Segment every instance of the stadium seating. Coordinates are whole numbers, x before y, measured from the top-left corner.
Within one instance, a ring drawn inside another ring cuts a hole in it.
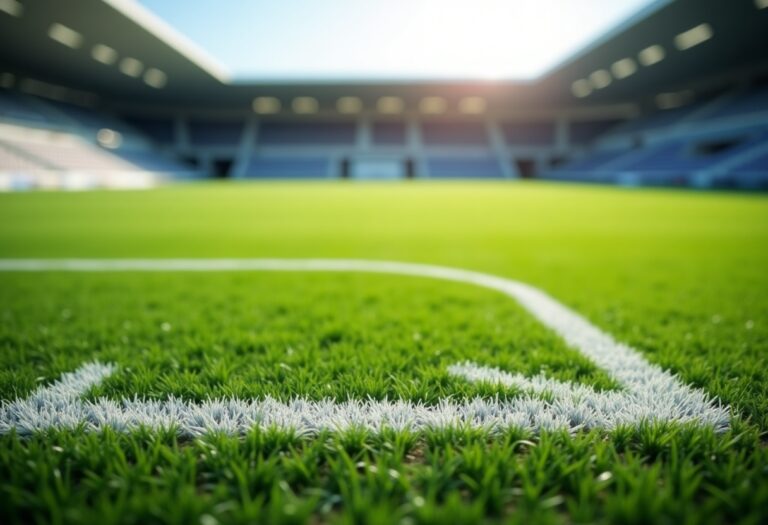
[[[739,138],[730,142],[724,142],[722,147],[712,151],[705,151],[700,147],[708,142],[701,142],[681,140],[675,140],[647,148],[641,158],[634,159],[623,165],[621,169],[641,171],[661,171],[690,173],[702,170],[740,154],[758,145],[765,143],[768,137],[765,133],[758,133],[751,136]]]
[[[756,155],[732,166],[724,175],[716,175],[713,179],[713,186],[724,187],[737,187],[747,189],[755,189],[768,190],[768,143]]]
[[[0,183],[0,187],[19,189],[38,187],[79,189],[94,187],[143,187],[153,184],[161,176],[186,177],[197,174],[187,166],[170,156],[154,151],[151,138],[144,136],[130,125],[106,112],[50,100],[40,99],[9,91],[0,91]],[[103,146],[98,143],[99,132],[105,132],[114,142]]]
[[[172,145],[176,142],[173,121],[169,119],[146,117],[134,117],[125,119],[129,124],[159,145],[168,146]]]
[[[15,149],[11,145],[0,142],[0,172],[5,172],[20,173],[40,170],[47,167],[43,164],[32,159]]]
[[[565,166],[555,170],[551,174],[551,178],[561,180],[577,179],[586,177],[598,171],[601,166],[626,156],[630,150],[624,149],[606,149],[608,150],[596,151],[591,154],[569,163]]]
[[[651,185],[667,185],[722,186],[751,189],[768,186],[768,168],[765,161],[765,150],[768,146],[768,87],[756,87],[750,90],[725,93],[713,99],[703,100],[678,108],[656,112],[627,122],[610,129],[595,141],[596,147],[589,152],[544,174],[544,178],[592,182],[612,182]]]
[[[356,121],[308,118],[279,119],[272,116],[256,122],[255,133],[245,141],[245,118],[228,117],[176,119],[143,115],[121,118],[109,112],[31,96],[16,91],[0,90],[0,126],[17,126],[18,132],[0,132],[0,176],[25,174],[60,173],[98,174],[142,172],[175,178],[197,177],[221,164],[228,166],[221,173],[248,178],[325,178],[349,175],[349,167],[359,160],[357,148],[382,148],[401,159],[407,157],[420,169],[410,171],[420,177],[445,178],[501,178],[515,170],[504,168],[509,159],[529,159],[532,169],[524,175],[559,180],[642,185],[679,185],[754,188],[768,187],[768,170],[765,150],[768,146],[768,89],[764,85],[718,93],[672,109],[660,110],[629,120],[582,118],[570,121],[563,136],[557,136],[556,118],[501,120],[498,138],[486,120],[453,117],[416,119],[414,141],[409,143],[405,119],[398,117],[381,117],[370,124],[368,140],[357,143],[361,129]],[[571,159],[536,175],[537,166],[554,157]],[[118,132],[119,142],[111,145],[97,140],[99,131]],[[178,159],[182,156],[202,166],[196,170]]]
[[[575,145],[586,145],[591,143],[599,137],[619,125],[622,121],[611,119],[606,120],[601,120],[579,121],[572,122],[569,127],[569,135],[571,143]]]
[[[422,123],[422,132],[424,144],[428,146],[484,146],[488,145],[488,138],[484,122],[440,121]]]
[[[356,127],[354,122],[330,122],[312,121],[306,122],[267,121],[259,123],[258,138],[259,144],[270,146],[309,145],[354,145]]]
[[[311,179],[328,178],[330,168],[329,159],[324,157],[252,157],[247,165],[244,174],[245,178],[257,178],[266,179],[270,178],[285,179]]]
[[[735,118],[753,115],[761,115],[764,122],[768,120],[768,87],[754,87],[738,96],[731,97],[727,102],[706,117],[710,119],[727,118]]]
[[[555,126],[553,122],[547,122],[529,121],[527,122],[506,122],[501,124],[501,130],[508,145],[536,146],[554,145],[555,137]]]
[[[446,178],[487,179],[502,178],[503,174],[498,159],[494,157],[477,157],[440,156],[440,157],[427,157],[427,167],[430,178]]]
[[[372,141],[374,145],[381,146],[401,146],[405,144],[406,140],[406,132],[404,123],[400,122],[374,122],[372,126]]]
[[[666,129],[679,124],[687,118],[701,109],[705,105],[700,103],[698,104],[692,104],[681,107],[656,112],[641,118],[632,119],[613,127],[608,135],[610,137],[633,136],[643,135],[648,132],[661,129]]]
[[[0,90],[0,118],[7,119],[17,120],[35,123],[45,123],[49,120],[32,105],[29,99],[24,98],[13,92],[6,90]]]
[[[237,146],[241,140],[244,128],[244,121],[227,121],[191,120],[189,123],[189,136],[191,145],[196,146]]]
[[[31,158],[38,159],[43,164],[59,170],[86,170],[90,171],[113,170],[117,171],[136,170],[135,166],[121,159],[94,145],[89,144],[75,137],[57,134],[43,140],[20,139],[5,137],[2,142]]]

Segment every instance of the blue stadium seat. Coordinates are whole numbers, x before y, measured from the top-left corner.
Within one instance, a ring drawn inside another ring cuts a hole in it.
[[[768,87],[754,88],[740,96],[735,97],[729,101],[712,113],[707,115],[705,119],[711,119],[737,117],[758,113],[768,113]]]
[[[427,146],[466,145],[488,145],[488,137],[484,123],[480,122],[450,121],[436,121],[434,122],[423,122],[422,127],[423,141]]]
[[[479,179],[487,179],[502,178],[503,176],[498,160],[496,158],[488,157],[475,158],[471,157],[429,157],[427,160],[427,165],[430,178],[456,178]]]
[[[80,127],[95,131],[104,128],[108,128],[119,131],[124,132],[125,124],[115,117],[101,111],[57,101],[46,100],[45,104],[66,118],[74,122]]]
[[[159,144],[164,145],[172,145],[175,141],[174,122],[170,119],[142,117],[124,119],[130,124],[150,138]]]
[[[246,178],[279,179],[311,179],[328,178],[329,174],[329,159],[324,157],[254,157],[249,161],[244,174]]]
[[[619,125],[623,121],[614,119],[607,120],[585,121],[572,122],[570,125],[570,140],[572,144],[581,145],[585,145],[591,143],[600,136]]]
[[[401,122],[374,122],[372,126],[372,140],[373,144],[382,146],[389,145],[404,145],[406,141],[406,135],[405,124]]]
[[[661,143],[648,148],[643,155],[633,161],[621,166],[621,170],[644,172],[666,172],[691,173],[708,168],[742,153],[768,140],[768,134],[758,132],[733,141],[731,146],[710,152],[705,152],[696,148],[707,141],[695,141],[683,139],[679,139]]]
[[[642,117],[633,119],[620,124],[610,130],[610,135],[637,135],[651,130],[655,130],[665,128],[676,125],[686,118],[702,108],[707,102],[700,102],[672,109],[660,110]]]
[[[267,121],[260,123],[257,142],[262,145],[354,145],[356,127],[354,122],[302,122]]]
[[[241,139],[243,133],[244,125],[244,121],[209,121],[191,120],[189,123],[189,131],[190,143],[194,146],[237,146]]]
[[[48,118],[39,111],[22,96],[13,92],[5,90],[0,90],[0,118],[6,118],[23,121],[28,121],[32,123],[44,123],[48,122]]]
[[[502,132],[507,143],[511,145],[544,146],[553,144],[555,140],[555,127],[554,122],[508,122],[501,124]]]
[[[764,190],[768,189],[768,150],[760,155],[735,166],[728,171],[724,185],[747,189],[760,189]]]
[[[591,154],[558,167],[552,170],[553,174],[578,174],[589,173],[598,169],[602,165],[606,164],[620,158],[626,154],[630,153],[634,150],[620,149],[614,149],[612,150],[601,150],[593,152]]]
[[[138,168],[147,171],[169,173],[179,173],[192,171],[188,166],[153,151],[139,150],[116,150],[111,153],[129,162]]]

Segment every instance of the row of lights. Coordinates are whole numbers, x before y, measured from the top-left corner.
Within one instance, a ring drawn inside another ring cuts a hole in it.
[[[639,70],[638,63],[645,67],[653,66],[666,58],[666,51],[663,46],[656,44],[642,49],[637,55],[637,60],[630,57],[623,58],[613,63],[609,69],[600,69],[593,72],[586,78],[579,79],[573,82],[571,88],[573,95],[578,98],[583,98],[588,96],[595,90],[603,89],[610,85],[614,79],[621,80],[631,76]],[[674,40],[675,47],[680,51],[688,50],[711,39],[714,34],[712,27],[705,22],[677,35]],[[768,6],[768,0],[756,0],[756,4],[762,2]]]
[[[118,63],[118,68],[123,74],[135,78],[143,77],[144,82],[149,86],[158,89],[163,88],[167,82],[167,76],[165,72],[153,67],[146,68],[140,60],[132,57],[125,57]],[[84,42],[83,36],[78,32],[60,23],[54,23],[49,27],[48,36],[55,41],[70,48],[75,49],[81,48]],[[105,65],[111,66],[118,62],[118,54],[116,50],[104,44],[95,44],[90,51],[93,59]],[[17,18],[23,16],[25,6],[16,0],[0,0],[0,11]]]
[[[96,44],[91,49],[91,56],[95,61],[108,66],[118,64],[119,71],[128,76],[134,78],[143,77],[143,81],[149,86],[158,89],[163,88],[167,82],[167,75],[162,71],[153,67],[146,68],[140,60],[132,57],[125,57],[118,61],[118,52],[113,48],[104,44]],[[72,49],[79,49],[83,46],[84,38],[80,33],[60,23],[54,23],[49,27],[48,36],[55,41]]]
[[[23,13],[24,9],[22,4],[16,0],[0,0],[0,11],[12,16],[17,17],[21,17]]]
[[[459,100],[456,108],[461,114],[474,115],[485,113],[488,104],[484,98],[476,96],[467,96]],[[376,102],[376,109],[377,113],[393,115],[403,113],[406,108],[405,102],[401,97],[391,96],[382,96]],[[420,113],[436,115],[446,113],[449,108],[448,102],[444,97],[436,96],[429,96],[421,99],[418,106]],[[272,114],[279,113],[282,109],[282,103],[280,99],[270,96],[263,96],[254,98],[252,106],[254,111],[258,114]],[[319,102],[315,97],[301,96],[292,99],[290,107],[295,114],[313,114],[319,112]],[[356,114],[361,112],[364,106],[361,98],[352,96],[344,96],[337,99],[336,104],[336,110],[342,114]]]
[[[610,71],[603,69],[593,72],[588,78],[576,80],[572,85],[572,92],[576,97],[581,98],[588,96],[596,89],[602,89],[610,85],[613,79],[621,80],[634,74],[638,68],[637,64],[633,58],[625,58],[613,63]],[[687,50],[711,39],[714,34],[712,27],[708,24],[704,23],[678,34],[673,41],[678,50],[683,51]],[[640,64],[644,66],[651,66],[663,60],[666,56],[666,50],[660,45],[652,45],[639,52],[637,57]],[[755,8],[759,10],[768,9],[768,0],[754,0]]]

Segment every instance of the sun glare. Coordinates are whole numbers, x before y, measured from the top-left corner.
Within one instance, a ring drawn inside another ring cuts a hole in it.
[[[220,60],[238,76],[249,78],[378,78],[401,79],[416,78],[479,79],[532,78],[544,72],[603,34],[647,4],[652,0],[551,0],[544,2],[540,0],[395,0],[368,2],[336,0],[332,3],[291,0],[277,2],[222,4],[215,13],[197,11],[195,3],[186,4],[182,13],[170,9],[168,0],[142,0],[146,4]],[[219,17],[227,19],[226,31],[217,31],[212,23]],[[256,53],[254,49],[269,49],[267,53]],[[242,28],[232,27],[233,20]]]

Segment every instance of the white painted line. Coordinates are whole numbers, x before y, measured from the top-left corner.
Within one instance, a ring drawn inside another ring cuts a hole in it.
[[[358,426],[376,432],[385,428],[418,430],[466,425],[496,431],[512,426],[538,431],[548,429],[614,428],[619,425],[636,425],[649,420],[701,424],[723,430],[729,426],[730,410],[700,391],[683,384],[678,378],[645,360],[637,351],[617,341],[542,291],[524,283],[478,272],[429,265],[359,260],[312,259],[193,259],[55,260],[19,260],[0,260],[0,271],[71,271],[75,272],[156,271],[237,271],[366,272],[427,277],[477,285],[511,296],[540,321],[601,368],[623,387],[617,392],[599,392],[585,386],[561,382],[541,376],[531,378],[469,363],[450,366],[448,372],[469,381],[482,381],[512,387],[524,393],[508,401],[478,398],[464,402],[445,400],[433,406],[408,401],[368,400],[337,402],[331,399],[315,401],[298,398],[286,403],[269,398],[261,400],[211,400],[197,404],[178,399],[148,401],[135,399],[82,401],[79,396],[114,371],[113,365],[88,364],[48,387],[42,388],[26,399],[2,403],[0,407],[0,434],[14,430],[23,435],[44,429],[79,426],[96,431],[107,426],[120,430],[176,427],[181,435],[196,436],[212,430],[238,434],[254,427],[292,429],[301,434],[313,434],[323,430],[336,431]]]

